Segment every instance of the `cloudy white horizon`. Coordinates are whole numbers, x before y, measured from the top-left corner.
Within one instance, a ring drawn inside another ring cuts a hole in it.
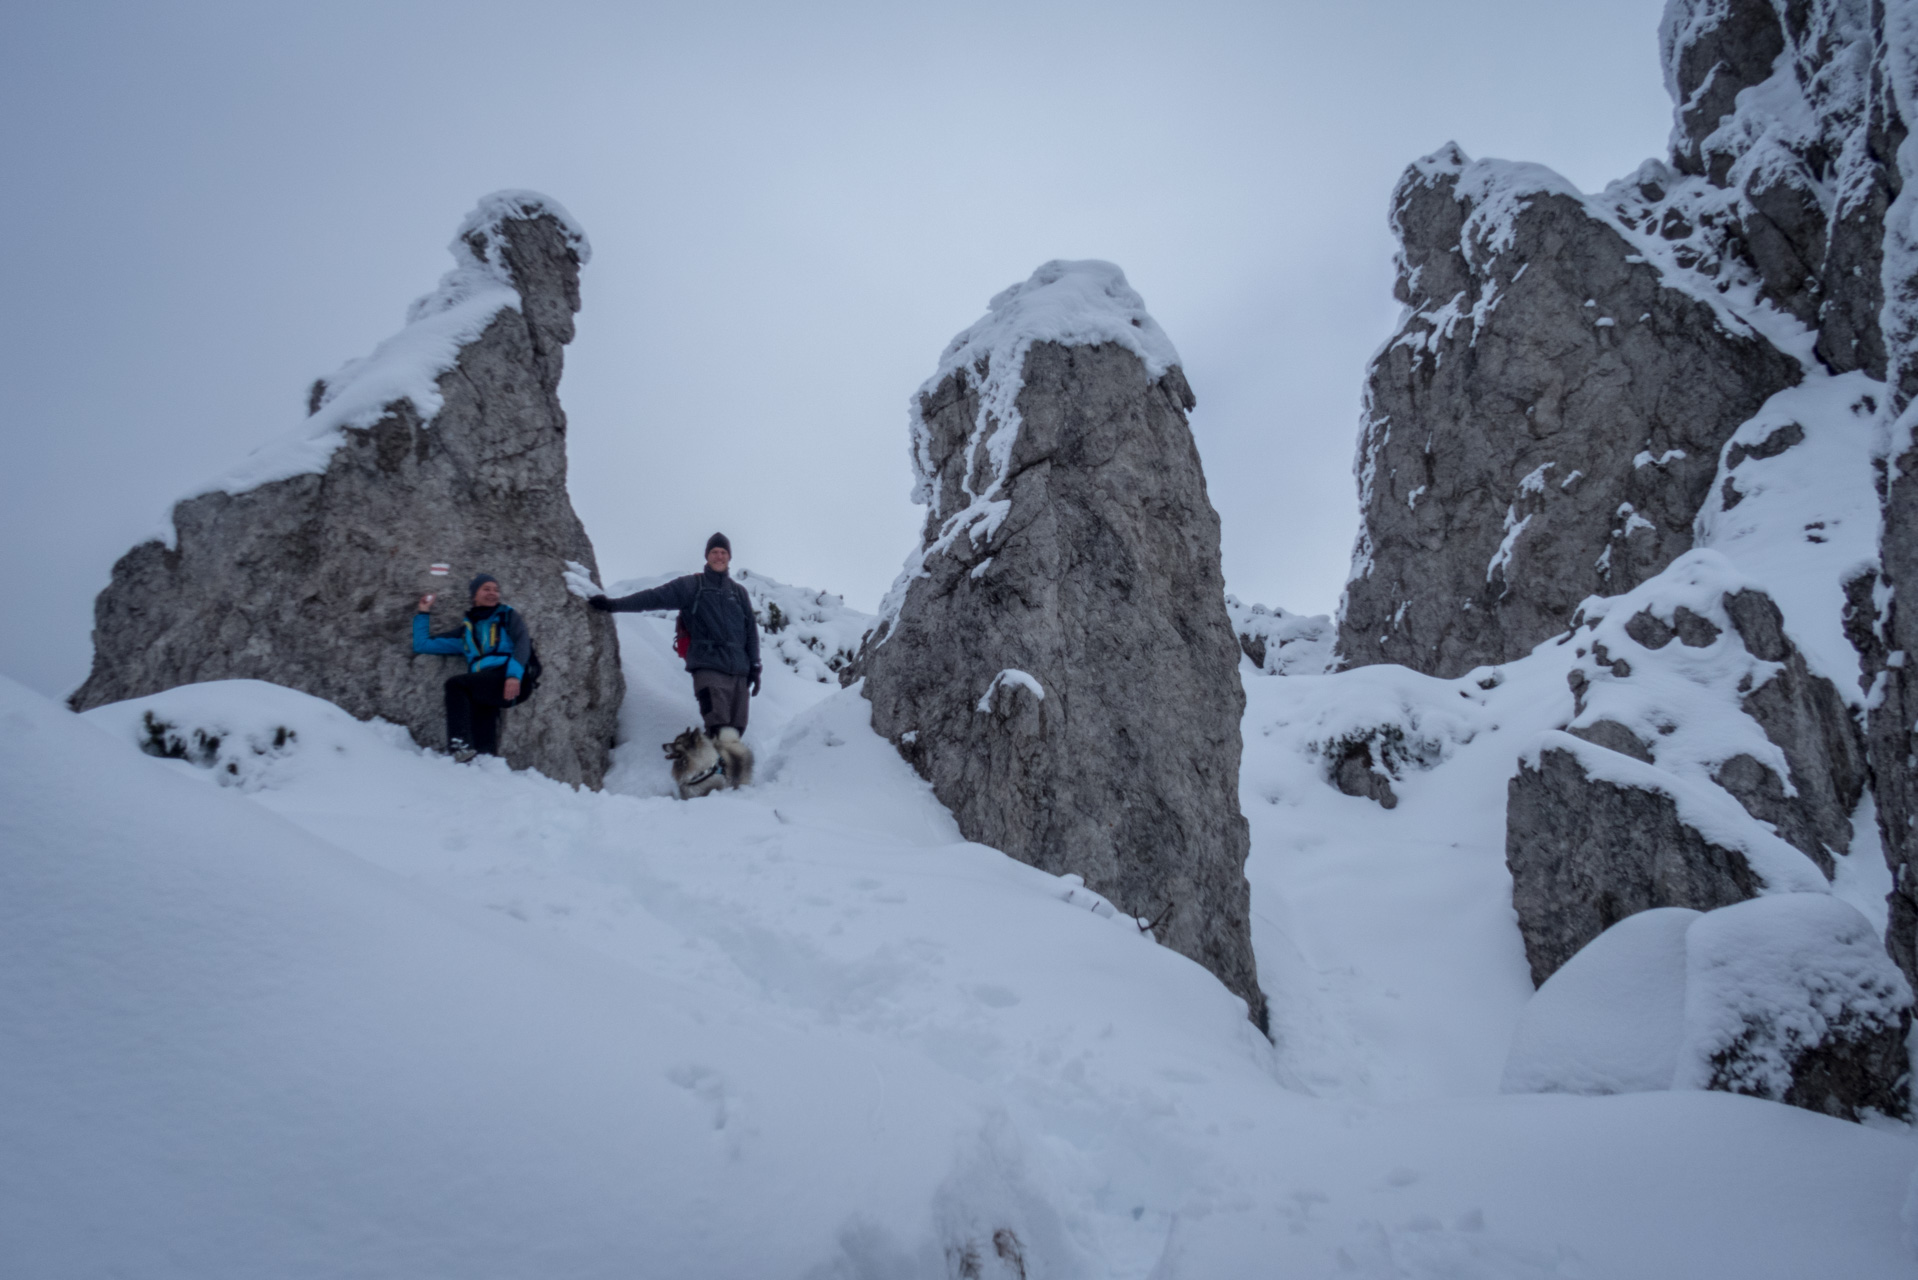
[[[1396,321],[1386,197],[1406,163],[1439,146],[1546,164],[1591,191],[1663,151],[1670,117],[1657,57],[1658,0],[1598,5],[1561,0],[1318,4],[755,5],[225,4],[16,6],[0,56],[0,146],[15,195],[0,210],[12,303],[0,323],[7,451],[0,533],[15,551],[1,673],[62,696],[87,673],[92,603],[118,555],[159,528],[172,502],[301,416],[311,380],[372,349],[450,264],[445,242],[479,195],[503,187],[535,188],[567,205],[594,241],[564,381],[573,499],[611,579],[692,566],[713,528],[730,534],[743,566],[875,606],[917,533],[906,450],[906,403],[952,335],[982,314],[988,298],[1051,258],[1104,258],[1120,265],[1178,348],[1199,402],[1192,422],[1223,529],[1227,588],[1241,597],[1313,613],[1335,609],[1358,513],[1350,470],[1365,363]]]

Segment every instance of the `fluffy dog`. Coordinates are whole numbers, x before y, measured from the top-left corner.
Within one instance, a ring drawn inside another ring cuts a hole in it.
[[[716,737],[708,735],[698,728],[689,728],[670,742],[661,745],[663,753],[671,763],[671,772],[681,799],[692,799],[720,789],[747,785],[751,782],[753,755],[734,729],[722,728]]]

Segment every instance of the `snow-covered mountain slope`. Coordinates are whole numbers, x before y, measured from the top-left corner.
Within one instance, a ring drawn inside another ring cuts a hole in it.
[[[754,712],[761,782],[689,804],[643,792],[665,777],[648,722],[685,728],[692,703],[663,619],[621,617],[629,695],[618,792],[584,792],[487,761],[463,768],[304,694],[248,681],[186,687],[77,717],[11,684],[0,687],[0,1133],[0,1251],[27,1275],[991,1277],[1904,1275],[1911,1267],[1898,1214],[1918,1151],[1909,1137],[1729,1094],[1498,1097],[1498,1069],[1527,984],[1484,789],[1540,694],[1517,678],[1410,726],[1447,764],[1403,773],[1395,811],[1332,790],[1299,743],[1366,718],[1355,675],[1251,680],[1245,782],[1260,957],[1280,1044],[1268,1046],[1217,981],[1079,887],[958,839],[948,815],[869,725],[865,700],[780,662]]]

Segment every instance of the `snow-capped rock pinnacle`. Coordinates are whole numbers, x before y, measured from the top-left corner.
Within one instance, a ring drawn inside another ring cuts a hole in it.
[[[993,299],[989,314],[956,338],[912,403],[912,448],[926,528],[848,679],[863,676],[876,730],[895,743],[974,839],[1055,874],[1071,873],[1151,927],[1162,942],[1205,965],[1265,1019],[1251,948],[1245,863],[1249,838],[1237,797],[1244,695],[1238,679],[1239,645],[1225,607],[1219,529],[1184,412],[1194,403],[1173,348],[1116,266],[1100,262],[1052,262]]]
[[[467,603],[461,587],[478,570],[494,574],[528,622],[546,674],[535,698],[505,714],[501,749],[510,763],[595,787],[605,774],[622,687],[612,624],[568,594],[568,562],[596,574],[594,552],[566,494],[565,414],[556,394],[579,297],[579,267],[591,253],[583,232],[558,203],[528,191],[489,195],[463,220],[450,247],[457,266],[408,310],[406,328],[314,387],[308,416],[172,511],[172,540],[143,542],[121,558],[96,604],[94,670],[70,701],[79,710],[196,681],[253,677],[313,693],[359,715],[401,723],[425,746],[444,742],[441,680],[461,668],[450,659],[412,656],[407,632],[417,596],[436,591],[435,626],[453,627]]]

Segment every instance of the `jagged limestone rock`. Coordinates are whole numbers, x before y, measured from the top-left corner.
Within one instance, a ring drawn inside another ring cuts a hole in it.
[[[1508,784],[1507,847],[1519,923],[1539,979],[1617,919],[1651,906],[1706,910],[1751,896],[1768,880],[1794,879],[1796,888],[1822,889],[1851,842],[1850,820],[1868,780],[1862,734],[1833,682],[1811,673],[1770,596],[1746,584],[1721,553],[1698,549],[1624,598],[1589,601],[1573,636],[1577,658],[1567,677],[1575,702],[1565,733],[1606,750],[1597,754],[1546,751]],[[1710,838],[1680,812],[1679,795],[1717,809]],[[1637,762],[1614,770],[1587,768],[1615,753]],[[1746,853],[1755,841],[1775,855],[1756,870]]]
[[[1363,527],[1340,618],[1339,651],[1347,666],[1391,661],[1443,678],[1518,657],[1563,628],[1586,595],[1626,592],[1692,547],[1692,523],[1714,479],[1721,445],[1772,393],[1797,379],[1798,363],[1667,276],[1569,184],[1536,167],[1470,161],[1449,147],[1412,165],[1394,192],[1392,221],[1402,243],[1399,297],[1409,308],[1399,333],[1371,365],[1359,464]]]
[[[1649,215],[1676,221],[1667,234],[1692,241],[1699,256],[1741,259],[1756,270],[1759,295],[1817,330],[1816,356],[1835,373],[1863,369],[1876,379],[1886,376],[1886,344],[1881,329],[1886,212],[1899,187],[1893,160],[1906,133],[1888,77],[1884,12],[1868,0],[1803,0],[1785,7],[1761,0],[1674,0],[1662,25],[1661,50],[1676,111],[1672,161],[1679,174],[1702,178],[1709,190],[1694,190]]]
[[[928,512],[924,535],[848,678],[863,677],[875,729],[893,742],[953,812],[965,834],[1053,874],[1074,873],[1129,914],[1150,921],[1159,940],[1209,968],[1266,1021],[1249,938],[1248,829],[1237,802],[1243,699],[1237,641],[1224,604],[1219,528],[1184,411],[1194,403],[1175,353],[1116,268],[1104,263],[1053,263],[992,301],[992,313],[957,339],[915,402],[914,459]]]
[[[1733,756],[1715,779],[1755,817],[1773,824],[1781,836],[1812,858],[1829,877],[1834,871],[1833,855],[1850,852],[1851,818],[1868,783],[1865,735],[1831,681],[1810,672],[1803,656],[1785,635],[1783,615],[1765,593],[1750,588],[1725,596],[1723,604],[1747,652],[1760,661],[1779,664],[1775,674],[1743,693],[1741,708],[1762,727],[1768,739],[1782,750],[1788,764],[1787,777],[1749,755]]]
[[[586,240],[562,208],[532,193],[499,193],[469,215],[452,247],[459,267],[414,307],[402,334],[315,388],[308,422],[172,512],[176,543],[145,542],[122,556],[96,604],[94,669],[70,702],[80,710],[197,681],[254,677],[332,700],[354,715],[403,723],[423,746],[444,745],[442,681],[465,667],[456,659],[412,655],[408,633],[418,594],[436,589],[435,629],[457,627],[472,574],[492,572],[528,622],[545,671],[535,697],[504,715],[501,746],[508,761],[564,781],[598,787],[605,771],[623,689],[612,622],[569,594],[562,576],[570,560],[596,573],[593,550],[566,493],[565,415],[558,400],[563,345],[572,340]]]

